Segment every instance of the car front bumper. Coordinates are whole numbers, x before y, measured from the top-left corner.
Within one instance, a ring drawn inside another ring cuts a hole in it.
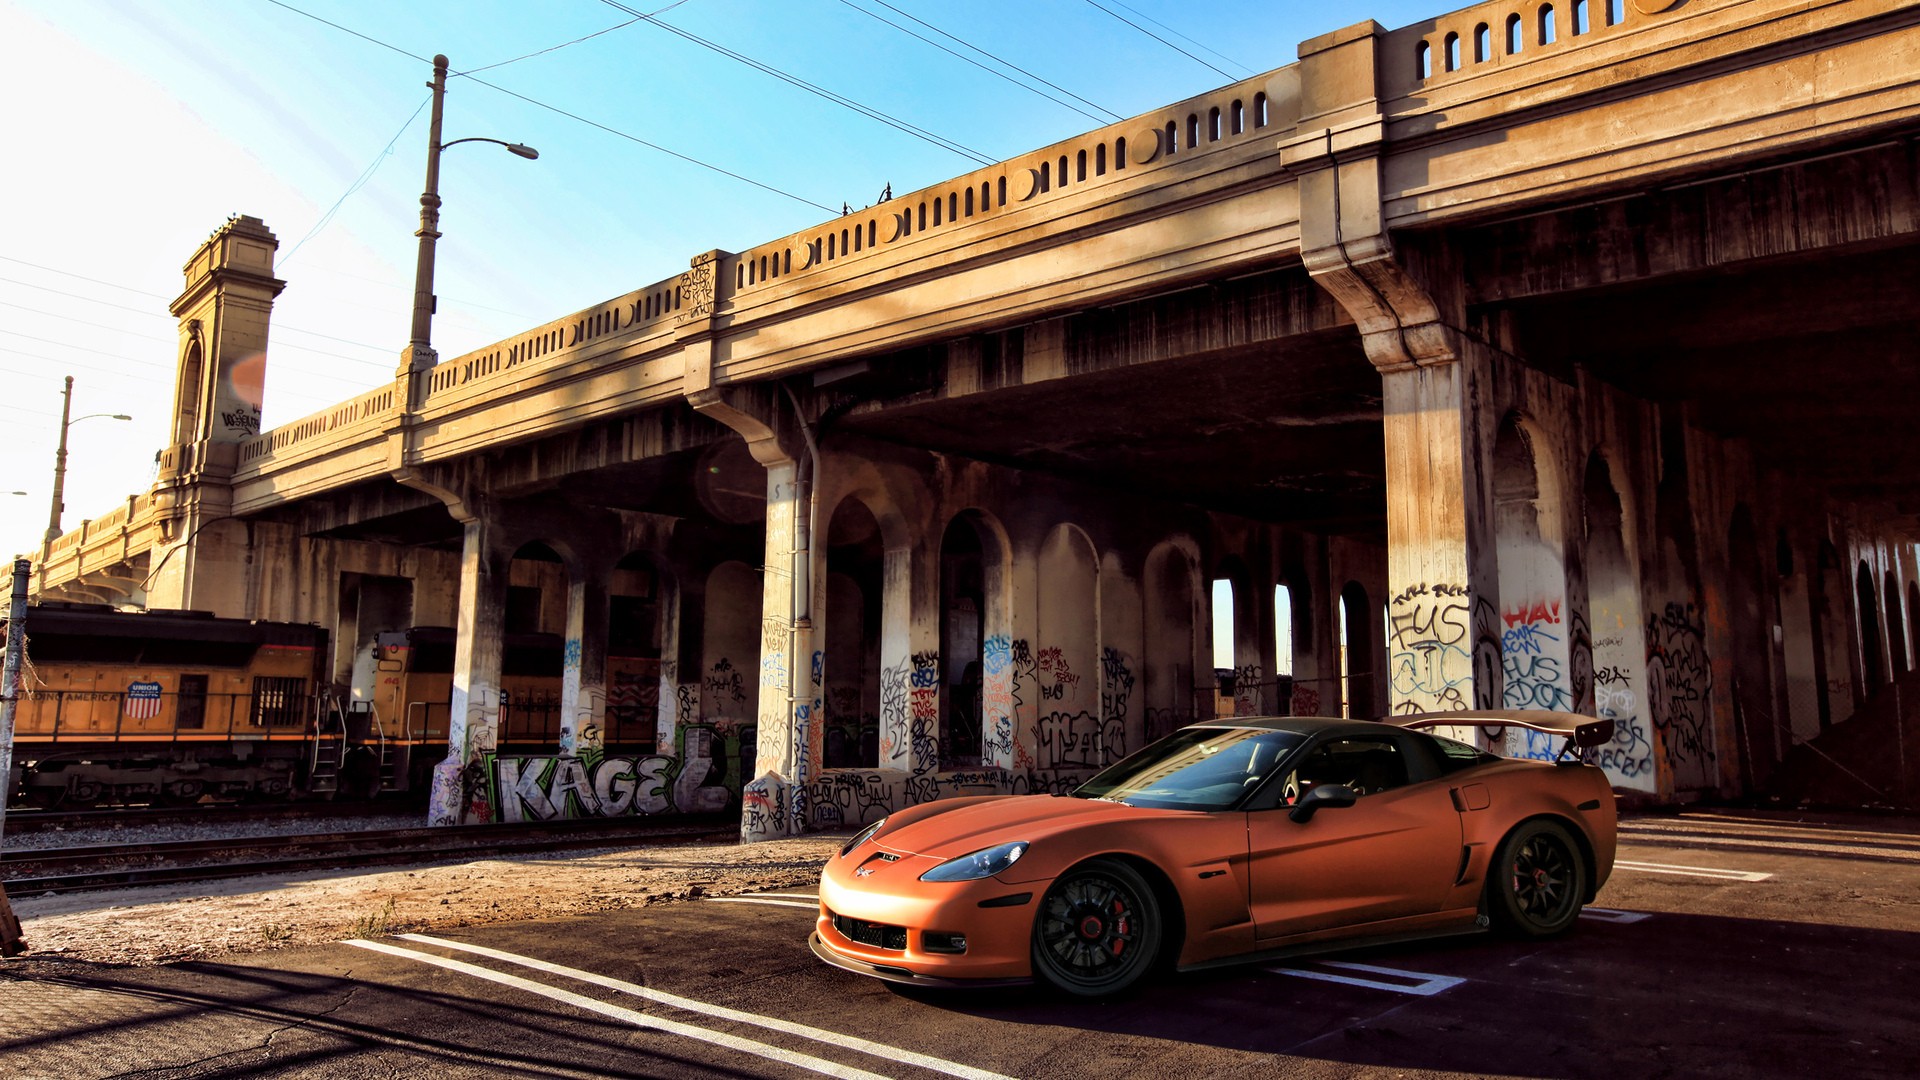
[[[820,959],[846,970],[906,984],[979,986],[1031,982],[1032,922],[1046,883],[1008,884],[993,878],[957,883],[920,882],[917,877],[939,861],[906,854],[889,863],[860,859],[872,849],[864,849],[852,858],[834,857],[823,871],[820,887],[821,907],[810,946]],[[964,935],[964,952],[951,949],[950,935]],[[863,864],[870,876],[856,876]]]

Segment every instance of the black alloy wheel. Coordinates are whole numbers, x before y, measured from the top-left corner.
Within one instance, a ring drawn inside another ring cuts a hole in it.
[[[1146,880],[1134,868],[1113,859],[1094,859],[1073,868],[1056,880],[1039,907],[1033,933],[1032,956],[1035,973],[1053,986],[1074,996],[1101,997],[1116,995],[1130,988],[1156,964],[1163,929],[1158,901]]]
[[[1497,929],[1512,936],[1539,938],[1559,934],[1571,927],[1582,909],[1587,886],[1585,863],[1574,841],[1564,827],[1551,821],[1539,820],[1524,823],[1503,839],[1487,877],[1487,911]]]

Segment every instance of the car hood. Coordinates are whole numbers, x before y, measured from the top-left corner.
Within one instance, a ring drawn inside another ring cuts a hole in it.
[[[1081,825],[1190,815],[1192,811],[1138,808],[1115,802],[1061,796],[1033,795],[979,800],[884,831],[873,841],[882,848],[900,854],[952,858],[998,844],[1013,841],[1035,841]]]

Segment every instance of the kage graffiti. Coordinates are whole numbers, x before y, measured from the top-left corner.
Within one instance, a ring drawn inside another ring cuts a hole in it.
[[[509,822],[657,814],[675,808],[664,793],[676,770],[676,759],[662,756],[632,757],[502,757],[493,759],[503,820]]]

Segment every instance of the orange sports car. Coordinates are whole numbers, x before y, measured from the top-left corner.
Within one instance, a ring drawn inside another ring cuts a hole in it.
[[[862,829],[824,867],[813,950],[823,961],[851,971],[905,984],[943,986],[1023,983],[1038,978],[1072,995],[1118,994],[1163,963],[1181,970],[1484,929],[1538,938],[1566,931],[1611,872],[1616,844],[1616,805],[1605,773],[1568,755],[1610,740],[1613,722],[1565,713],[1502,711],[1430,714],[1383,723],[1319,718],[1234,718],[1188,726],[1096,775],[1071,795],[958,798],[917,804]],[[1445,726],[1520,727],[1567,738],[1559,762],[1506,759],[1424,729]]]

